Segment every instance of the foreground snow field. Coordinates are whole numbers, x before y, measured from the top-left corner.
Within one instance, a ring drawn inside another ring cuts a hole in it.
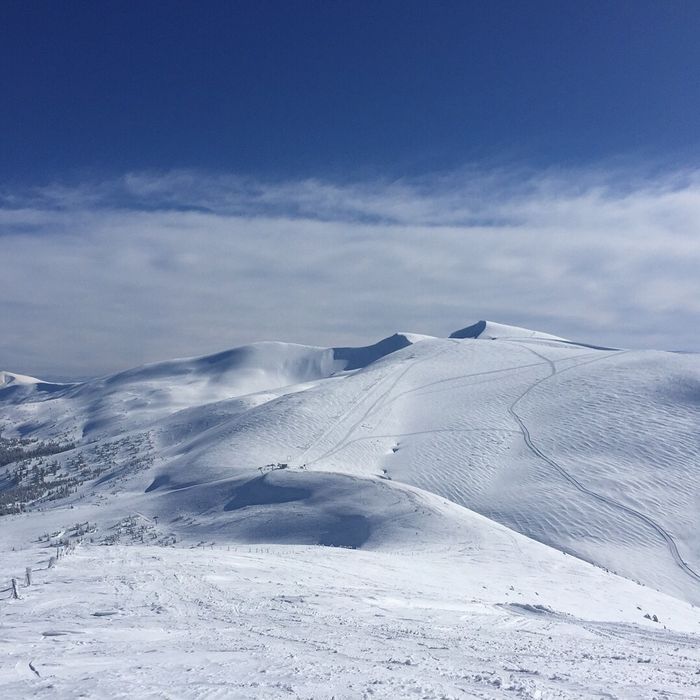
[[[697,635],[687,631],[700,628],[700,613],[687,605],[591,567],[589,572],[571,557],[557,569],[539,569],[516,551],[446,551],[433,555],[402,552],[391,554],[327,548],[273,545],[235,549],[166,549],[150,547],[93,547],[62,559],[57,568],[35,573],[35,585],[22,591],[23,600],[3,603],[0,633],[0,686],[4,697],[178,698],[483,697],[622,697],[629,698],[700,696],[700,652]],[[639,608],[656,613],[661,623],[646,621]]]
[[[0,598],[0,697],[10,697],[474,697],[700,697],[700,501],[700,355],[598,348],[523,329],[482,321],[442,339],[400,332],[366,348],[324,348],[265,342],[209,356],[159,363],[77,384],[54,384],[8,372],[0,373]],[[26,566],[33,567],[33,585],[20,588],[21,600],[11,600],[10,577],[23,580]],[[76,550],[46,568],[58,548]]]

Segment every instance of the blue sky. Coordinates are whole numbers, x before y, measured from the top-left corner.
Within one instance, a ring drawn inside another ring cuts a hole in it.
[[[700,111],[700,4],[696,2],[630,0],[578,2],[547,1],[419,2],[413,0],[268,2],[58,2],[5,0],[0,11],[2,90],[0,166],[3,178],[47,179],[77,168],[112,172],[139,169],[206,168],[266,177],[357,177],[373,172],[393,176],[454,168],[479,159],[517,159],[543,165],[588,162],[612,156],[640,154],[676,161],[700,156],[697,116]]]
[[[0,233],[5,242],[5,272],[0,279],[0,307],[8,329],[0,340],[0,367],[51,376],[83,376],[177,355],[206,352],[265,337],[324,344],[368,343],[397,329],[444,334],[484,316],[589,340],[642,347],[700,348],[699,233],[700,2],[497,2],[40,2],[8,0],[0,5]]]

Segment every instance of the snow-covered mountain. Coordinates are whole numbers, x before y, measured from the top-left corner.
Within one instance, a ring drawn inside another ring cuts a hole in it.
[[[409,556],[440,569],[444,557],[456,566],[446,581],[470,563],[483,567],[484,576],[532,581],[519,605],[554,605],[560,613],[631,624],[655,624],[643,616],[654,605],[683,633],[699,629],[700,617],[689,604],[700,604],[700,355],[601,348],[530,330],[481,321],[442,339],[401,332],[365,348],[326,348],[278,343],[258,343],[209,356],[163,362],[76,384],[56,385],[3,372],[0,387],[0,513],[0,551],[19,566],[20,554],[40,557],[42,546],[71,534],[66,525],[84,522],[94,543],[211,543],[219,547],[307,547],[315,545],[359,548],[383,557]],[[467,576],[467,596],[477,596],[478,583]],[[60,534],[40,545],[35,541],[43,532]],[[646,604],[626,607],[635,596]],[[353,568],[350,552],[342,565]],[[546,602],[532,599],[548,591]]]
[[[549,334],[524,328],[482,320],[474,324],[453,332],[449,338],[464,339],[468,338],[495,339],[522,339],[533,338],[543,340],[565,341],[566,339]]]
[[[33,386],[42,383],[40,379],[7,371],[0,371],[0,390],[10,387],[27,386]]]

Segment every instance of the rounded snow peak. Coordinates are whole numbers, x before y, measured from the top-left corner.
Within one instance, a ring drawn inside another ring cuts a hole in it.
[[[476,323],[454,332],[449,336],[450,338],[461,339],[475,338],[484,339],[519,339],[530,338],[548,340],[557,340],[561,341],[566,339],[560,337],[538,331],[515,326],[507,325],[485,320],[481,320]]]

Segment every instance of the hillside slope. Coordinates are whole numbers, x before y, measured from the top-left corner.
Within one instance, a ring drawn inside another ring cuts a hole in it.
[[[171,528],[176,537],[224,537],[229,541],[345,544],[369,547],[395,546],[392,518],[405,521],[416,546],[437,541],[426,534],[444,515],[421,518],[400,483],[431,493],[541,542],[684,599],[700,604],[700,535],[697,527],[700,443],[700,362],[697,355],[598,349],[531,331],[482,322],[447,339],[401,334],[364,349],[326,349],[267,342],[208,357],[167,362],[51,391],[0,391],[0,426],[3,438],[31,455],[33,450],[51,452],[6,463],[2,491],[7,513],[22,502],[24,509],[66,504],[86,509],[105,526],[134,511],[174,521]]]

